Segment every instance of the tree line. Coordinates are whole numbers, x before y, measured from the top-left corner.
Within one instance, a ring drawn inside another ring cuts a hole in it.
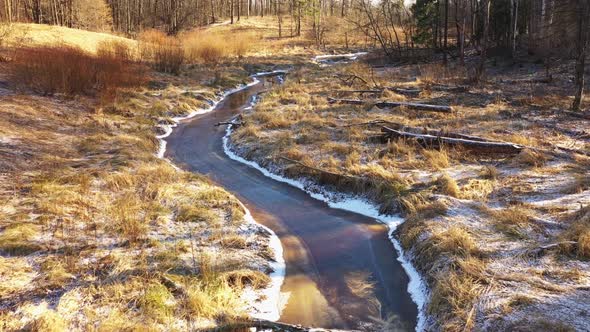
[[[160,29],[170,34],[175,34],[184,29],[216,23],[228,20],[232,23],[251,16],[264,16],[271,15],[279,17],[289,14],[297,24],[296,31],[300,35],[302,17],[307,16],[317,19],[319,12],[323,15],[344,16],[352,0],[2,0],[0,7],[0,16],[3,22],[25,22],[40,23],[95,30],[111,30],[128,34],[133,34],[149,28]]]
[[[584,86],[584,77],[590,29],[590,1],[586,0],[417,0],[410,6],[406,6],[403,0],[382,0],[376,4],[370,0],[357,0],[356,7],[363,14],[354,18],[354,23],[379,45],[385,55],[396,61],[406,56],[414,59],[421,54],[432,54],[418,51],[430,50],[442,55],[442,64],[447,64],[449,57],[456,58],[461,64],[465,64],[466,49],[475,50],[479,55],[479,62],[475,67],[474,81],[478,82],[485,79],[485,64],[491,51],[502,55],[516,58],[520,55],[537,57],[542,60],[548,70],[556,61],[575,59],[575,100],[571,108],[580,110]]]

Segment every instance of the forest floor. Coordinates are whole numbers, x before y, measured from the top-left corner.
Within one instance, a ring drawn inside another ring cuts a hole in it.
[[[252,111],[246,114],[231,136],[234,152],[275,172],[327,190],[364,198],[378,205],[384,214],[402,214],[407,221],[394,232],[428,286],[427,330],[560,331],[589,331],[590,297],[590,138],[589,112],[574,114],[567,112],[572,100],[569,94],[573,89],[571,66],[565,65],[552,69],[552,79],[545,84],[545,69],[539,64],[523,60],[516,63],[496,59],[490,62],[485,84],[469,85],[469,70],[452,62],[446,68],[438,64],[404,64],[382,68],[372,68],[363,61],[327,67],[310,61],[291,72],[283,86],[265,95]],[[464,145],[438,144],[438,136],[450,136],[454,133],[476,136],[476,140],[508,143],[515,151],[499,151],[480,146],[473,148]],[[376,108],[375,101],[409,102],[451,106],[453,111],[447,113],[418,110],[410,106]],[[399,139],[399,132],[425,134],[427,128],[433,130],[434,144],[422,144],[408,136]],[[330,98],[360,100],[359,105],[349,105],[346,101],[330,102]],[[398,130],[398,136],[384,136],[383,126]]]

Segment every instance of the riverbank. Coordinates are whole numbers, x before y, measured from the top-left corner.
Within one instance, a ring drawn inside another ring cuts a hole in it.
[[[252,232],[258,234],[265,234],[268,238],[268,244],[266,244],[271,254],[267,263],[264,269],[270,277],[270,281],[266,287],[258,288],[249,287],[243,290],[241,297],[247,305],[247,311],[250,317],[263,320],[276,321],[280,318],[281,310],[280,296],[286,268],[283,256],[283,249],[279,239],[275,233],[270,229],[256,222],[251,213],[245,205],[235,198],[237,202],[244,211],[244,220],[252,226]],[[155,137],[159,140],[159,148],[156,154],[158,158],[169,161],[172,166],[180,172],[183,172],[173,162],[165,158],[167,143],[166,138],[172,134],[173,130],[180,122],[188,120],[196,116],[208,113],[214,110],[218,104],[230,95],[260,83],[258,78],[263,76],[276,74],[274,72],[261,72],[249,76],[251,81],[216,94],[215,98],[210,100],[204,100],[209,105],[207,108],[193,109],[188,114],[174,117],[169,124],[160,124],[158,128],[165,132]]]
[[[162,159],[165,146],[155,137],[163,137],[180,118],[195,115],[240,83],[250,81],[244,67],[251,65],[268,68],[256,61],[237,64],[232,61],[214,73],[203,63],[184,68],[182,77],[149,71],[145,86],[118,90],[104,99],[102,95],[40,95],[12,81],[13,77],[2,74],[0,96],[0,178],[0,265],[1,329],[12,330],[28,329],[37,330],[208,329],[254,317],[275,320],[279,317],[277,298],[284,273],[280,243],[270,230],[255,223],[250,213],[234,196],[200,175],[184,171]],[[60,39],[68,45],[77,41],[77,30],[56,27]],[[102,34],[95,42],[114,39],[135,48],[136,41]],[[82,49],[97,49],[87,37]],[[52,28],[44,26],[43,31],[49,33]],[[12,63],[2,64],[9,69]]]
[[[338,200],[351,195],[377,204],[381,213],[403,213],[407,221],[392,235],[408,253],[430,290],[424,309],[426,330],[461,330],[465,328],[505,330],[527,326],[544,329],[587,329],[586,322],[577,315],[588,309],[582,299],[587,295],[589,279],[584,237],[570,237],[573,229],[587,223],[588,185],[582,179],[588,177],[586,156],[571,149],[582,151],[588,146],[583,135],[567,135],[584,128],[579,119],[565,117],[557,127],[544,128],[545,142],[537,138],[539,126],[552,123],[550,106],[538,99],[524,110],[528,103],[499,76],[484,88],[455,88],[460,80],[460,71],[443,71],[435,66],[409,66],[373,71],[360,63],[331,68],[311,64],[298,72],[293,72],[284,87],[266,95],[253,111],[244,113],[241,124],[229,138],[234,157],[323,199],[326,191],[344,193],[329,198]],[[441,150],[422,148],[402,139],[381,143],[371,137],[379,137],[381,126],[401,124],[399,128],[423,127],[434,124],[445,132],[457,132],[529,146],[516,155],[478,157],[464,150],[447,147]],[[454,112],[450,114],[425,112],[404,107],[393,110],[376,108],[367,102],[360,102],[361,106],[328,103],[328,98],[369,99],[368,95],[381,100],[423,102],[434,104],[451,104]],[[502,101],[495,101],[487,92],[501,90]],[[550,88],[558,95],[562,82],[558,80]],[[566,150],[559,150],[565,136],[569,145]],[[378,86],[392,88],[379,91]]]

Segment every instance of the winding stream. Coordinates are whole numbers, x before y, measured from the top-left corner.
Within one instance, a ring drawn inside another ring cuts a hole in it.
[[[249,106],[252,99],[272,86],[272,78],[261,78],[259,82],[227,96],[211,112],[199,115],[180,123],[168,138],[166,156],[185,169],[208,175],[212,180],[235,194],[247,207],[257,221],[273,230],[281,240],[286,264],[286,275],[281,291],[285,305],[280,318],[280,322],[326,328],[351,329],[362,329],[375,321],[374,317],[385,319],[393,316],[403,330],[413,330],[416,325],[417,308],[407,291],[409,278],[396,258],[396,252],[388,237],[388,228],[369,217],[329,207],[326,203],[313,198],[301,190],[284,183],[273,180],[255,169],[229,158],[224,152],[222,139],[226,132],[225,127],[215,127],[216,123],[225,121]],[[364,294],[360,286],[365,278],[374,283],[376,298]],[[356,290],[351,292],[350,285]]]

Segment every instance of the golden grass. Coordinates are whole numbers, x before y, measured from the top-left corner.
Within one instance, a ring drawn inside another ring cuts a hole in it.
[[[40,266],[40,271],[42,274],[44,280],[49,287],[59,287],[64,285],[68,282],[75,278],[75,276],[67,271],[66,267],[63,261],[55,258],[49,258],[44,261]]]
[[[443,315],[442,324],[442,328],[446,331],[463,331],[467,326],[467,330],[471,330],[474,324],[472,314],[474,303],[483,291],[484,287],[480,283],[477,278],[457,272],[445,272],[438,276],[437,281],[431,295],[431,300],[428,306],[429,312]]]
[[[50,46],[63,44],[74,47],[78,47],[92,54],[96,54],[101,43],[108,43],[115,42],[125,44],[131,49],[137,49],[137,41],[130,39],[121,37],[106,33],[100,33],[58,26],[40,24],[14,23],[12,29],[14,30],[9,39],[5,41],[6,46],[18,47],[29,46],[33,47],[42,46]]]
[[[560,249],[563,253],[584,259],[590,259],[590,207],[587,206],[567,216],[568,227],[560,236],[563,241],[573,241],[577,243],[575,245],[565,244],[561,245]]]
[[[494,225],[498,230],[512,237],[520,239],[524,239],[528,238],[528,232],[536,226],[532,222],[532,211],[529,210],[523,207],[511,207],[509,208],[503,209],[496,211],[490,211],[492,216],[495,218]]]
[[[460,191],[459,197],[463,199],[476,200],[485,201],[489,195],[493,192],[496,180],[482,179],[470,179],[465,185],[461,186]]]
[[[230,31],[196,30],[184,33],[180,37],[183,41],[186,57],[192,62],[201,62],[209,64],[217,64],[231,57],[241,58],[257,47],[257,41],[261,38],[256,32],[249,30],[236,30]]]
[[[16,223],[6,227],[0,234],[0,250],[9,255],[26,255],[39,250],[42,248],[34,241],[34,237],[39,234],[38,227],[32,224],[24,223]]]
[[[459,197],[460,195],[460,190],[456,182],[448,173],[445,173],[439,177],[436,181],[436,184],[439,191],[446,195],[453,197]]]
[[[540,153],[529,149],[525,149],[515,157],[513,159],[513,164],[528,167],[539,167],[545,164],[547,157]]]
[[[241,269],[223,273],[222,277],[232,286],[238,289],[242,289],[248,286],[254,289],[262,289],[267,287],[271,282],[271,278],[266,274],[262,272],[254,270],[248,269]]]
[[[62,332],[68,330],[67,322],[62,316],[53,310],[47,310],[40,315],[37,319],[28,326],[28,330],[35,332]]]
[[[435,217],[445,215],[447,212],[447,207],[443,202],[438,201],[428,204],[412,204],[414,210],[406,217],[406,221],[400,226],[400,238],[402,246],[406,249],[409,249],[418,243],[419,237],[423,234],[426,229],[426,221]]]
[[[246,239],[242,236],[235,234],[232,234],[224,236],[220,239],[220,243],[224,248],[243,249],[247,247],[247,243]]]
[[[242,312],[243,304],[239,297],[238,289],[233,287],[223,278],[216,278],[205,282],[194,280],[187,284],[187,296],[184,300],[183,309],[189,317],[193,316],[206,318],[223,317],[227,319],[238,317],[245,314]]]
[[[439,170],[447,168],[450,166],[450,162],[448,154],[445,150],[437,151],[439,150],[423,150],[422,153],[426,159],[426,160],[431,167],[436,170]]]

